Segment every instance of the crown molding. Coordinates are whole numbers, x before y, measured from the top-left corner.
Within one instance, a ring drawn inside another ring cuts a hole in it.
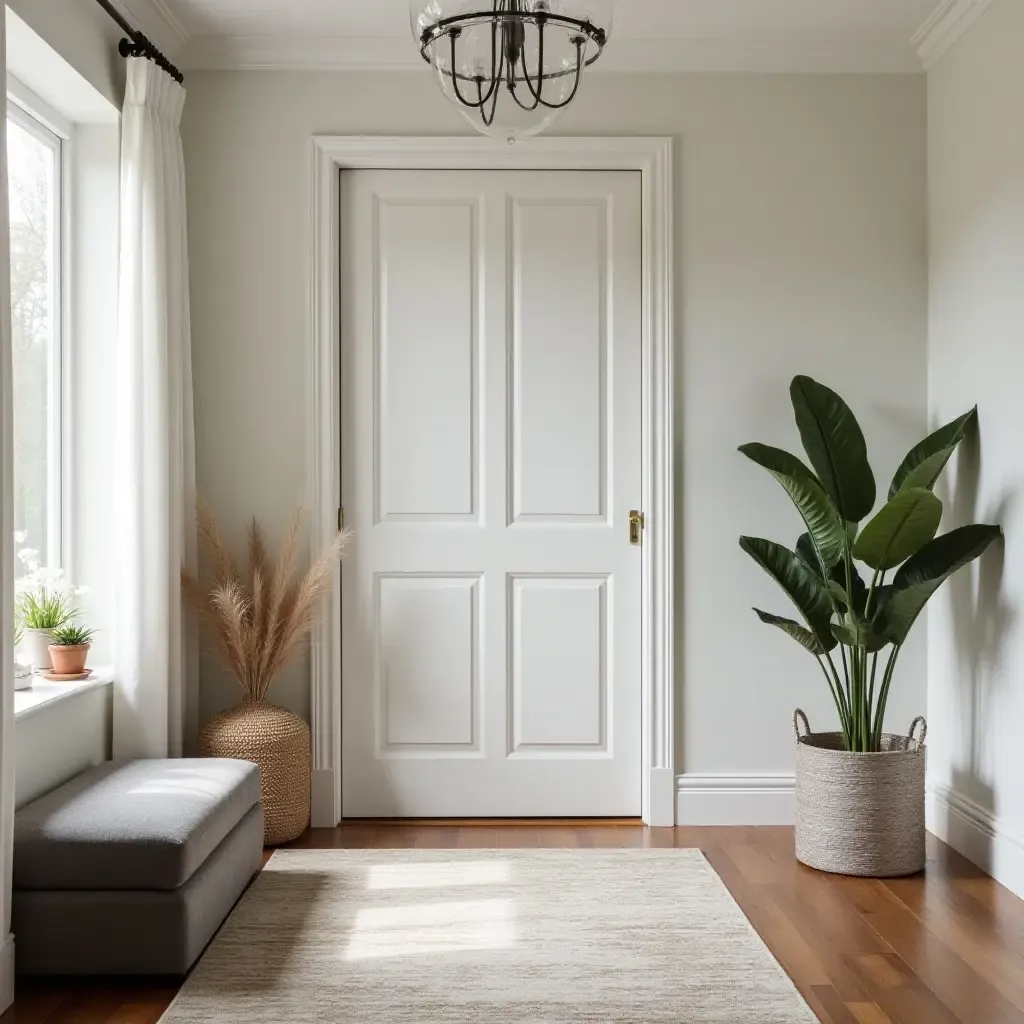
[[[179,59],[189,41],[189,34],[164,0],[113,0],[114,5],[119,8],[132,24],[147,36],[171,59],[175,61]]]
[[[909,43],[882,41],[857,42],[737,41],[718,39],[643,39],[615,37],[594,71],[646,72],[919,73],[922,67]],[[183,68],[195,70],[319,70],[404,71],[427,70],[410,37],[352,37],[241,35],[235,36],[193,36],[181,56]]]
[[[993,0],[944,0],[915,34],[911,42],[925,68],[929,68],[963,36],[987,10]]]

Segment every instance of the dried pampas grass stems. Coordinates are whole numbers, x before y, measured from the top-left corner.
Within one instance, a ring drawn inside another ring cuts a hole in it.
[[[188,570],[182,570],[181,579],[184,593],[197,610],[212,635],[217,652],[238,683],[247,701],[262,701],[272,683],[314,625],[321,599],[330,587],[334,568],[344,555],[351,538],[351,531],[341,531],[301,577],[295,578],[295,564],[306,519],[305,510],[300,507],[292,517],[277,562],[269,556],[265,531],[254,516],[248,528],[248,554],[246,567],[241,568],[225,544],[210,510],[201,503],[197,509],[197,527],[212,568],[213,586],[207,589]]]

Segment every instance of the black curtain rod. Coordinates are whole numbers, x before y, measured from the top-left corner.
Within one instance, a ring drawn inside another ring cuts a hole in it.
[[[171,63],[153,42],[140,31],[133,27],[109,0],[96,0],[103,9],[118,25],[127,36],[119,42],[119,51],[122,57],[141,57],[151,60],[179,83],[183,83],[183,76],[179,69]]]

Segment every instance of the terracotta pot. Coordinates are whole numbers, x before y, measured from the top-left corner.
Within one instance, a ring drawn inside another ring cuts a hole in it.
[[[54,674],[63,675],[76,675],[84,672],[87,659],[90,648],[90,644],[72,646],[56,645],[51,644],[48,649],[53,668]]]
[[[307,723],[291,712],[264,701],[248,702],[209,720],[202,729],[199,739],[199,755],[249,760],[259,766],[261,778],[261,800],[264,812],[266,845],[276,845],[298,838],[308,826],[310,814],[310,731]]]
[[[33,672],[49,671],[52,667],[49,649],[52,639],[52,631],[47,629],[25,628],[21,649]]]

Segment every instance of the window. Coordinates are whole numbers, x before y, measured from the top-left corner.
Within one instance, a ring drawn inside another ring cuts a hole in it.
[[[14,523],[21,547],[36,550],[40,564],[59,568],[62,560],[61,482],[62,478],[62,318],[61,305],[63,245],[61,188],[62,170],[62,139],[24,109],[9,99],[7,119],[11,262],[11,300],[14,402]],[[24,569],[20,559],[16,564],[16,573]]]

